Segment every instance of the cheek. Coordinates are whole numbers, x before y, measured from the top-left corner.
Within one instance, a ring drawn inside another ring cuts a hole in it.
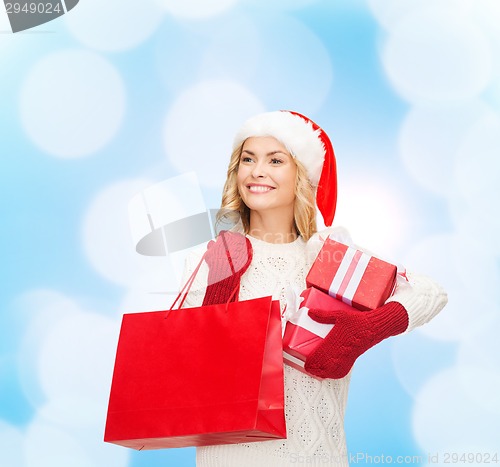
[[[240,169],[237,170],[236,175],[236,183],[238,192],[240,195],[241,197],[242,191],[242,187],[244,186],[244,182],[246,178],[245,170],[240,168]]]
[[[287,175],[287,190],[289,191],[290,195],[291,196],[295,197],[296,193],[296,179],[297,175],[296,170],[291,170]]]
[[[240,169],[238,169],[236,173],[236,181],[238,186],[242,184],[245,178],[244,171]]]

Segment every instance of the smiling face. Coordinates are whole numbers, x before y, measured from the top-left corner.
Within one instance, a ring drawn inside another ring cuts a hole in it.
[[[272,137],[250,137],[243,143],[237,174],[237,182],[238,190],[243,201],[251,211],[256,211],[262,214],[280,211],[280,216],[284,210],[288,210],[293,219],[293,211],[295,200],[295,189],[297,173],[297,167],[293,158],[282,143]]]

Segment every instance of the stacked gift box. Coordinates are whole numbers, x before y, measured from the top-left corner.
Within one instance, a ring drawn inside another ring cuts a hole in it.
[[[332,310],[355,310],[359,312],[371,310],[383,305],[395,288],[398,267],[357,249],[327,238],[324,243],[307,276],[306,281],[307,289],[301,293],[300,309],[291,312],[286,325],[283,341],[284,361],[289,365],[305,373],[304,363],[307,358],[317,347],[333,327],[332,325],[318,323],[309,317],[308,313],[309,309]]]

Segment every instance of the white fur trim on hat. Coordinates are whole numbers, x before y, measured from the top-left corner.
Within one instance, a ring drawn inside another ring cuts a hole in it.
[[[257,115],[247,120],[236,134],[233,146],[233,151],[249,137],[270,136],[275,138],[285,146],[292,156],[296,158],[303,164],[307,171],[310,180],[313,186],[317,186],[320,178],[325,156],[325,149],[320,137],[321,130],[314,130],[311,122],[306,121],[302,118],[287,111],[274,111]]]

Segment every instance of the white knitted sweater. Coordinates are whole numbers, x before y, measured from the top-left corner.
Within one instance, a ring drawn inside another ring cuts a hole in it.
[[[285,413],[288,439],[242,444],[201,447],[197,449],[197,467],[288,467],[293,464],[319,466],[348,466],[344,428],[344,418],[350,375],[340,380],[318,380],[285,365]],[[329,229],[326,233],[315,234],[306,244],[300,236],[293,243],[281,244],[271,244],[249,237],[253,248],[253,259],[251,265],[242,277],[239,298],[245,300],[270,295],[280,300],[282,309],[285,304],[285,289],[289,286],[296,286],[302,291],[305,287],[305,278],[328,233],[339,241],[348,243],[343,230]],[[411,286],[398,287],[390,300],[397,300],[407,309],[409,316],[408,331],[428,321],[439,312],[446,303],[446,295],[440,287],[428,278],[414,275],[409,277]],[[208,266],[203,262],[183,307],[193,307],[202,305],[208,274]],[[200,254],[191,254],[186,261],[185,277],[189,276],[199,262]]]

